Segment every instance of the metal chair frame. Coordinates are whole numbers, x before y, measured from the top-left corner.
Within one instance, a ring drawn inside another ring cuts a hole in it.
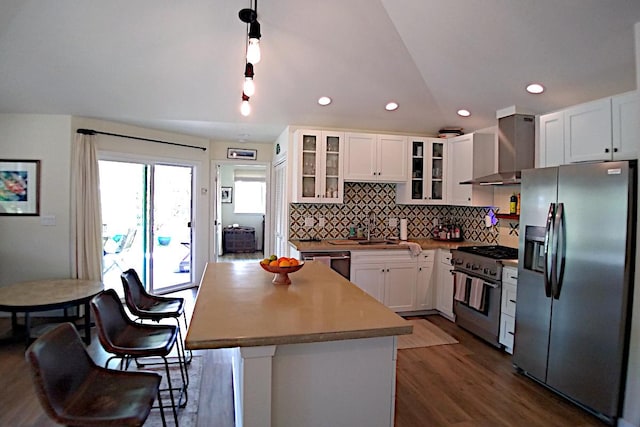
[[[172,325],[165,325],[143,324],[135,322],[128,317],[119,298],[113,288],[102,292],[92,299],[91,304],[98,330],[98,335],[100,342],[106,351],[113,354],[105,363],[106,368],[113,359],[120,359],[120,369],[126,370],[132,360],[149,357],[159,357],[163,360],[168,387],[160,390],[169,392],[175,423],[178,425],[177,408],[186,406],[188,399],[188,393],[187,389],[188,377],[183,359],[178,358],[182,384],[179,388],[172,385],[169,367],[168,355],[176,344],[179,328]],[[174,391],[179,391],[177,400],[174,395]],[[180,346],[176,347],[180,354]]]

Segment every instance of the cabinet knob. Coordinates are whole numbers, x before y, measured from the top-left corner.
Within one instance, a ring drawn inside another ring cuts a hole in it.
[[[605,148],[605,153],[609,153],[610,149],[609,151],[609,148]]]
[[[614,148],[613,150],[615,152],[613,153],[618,152],[618,148]]]

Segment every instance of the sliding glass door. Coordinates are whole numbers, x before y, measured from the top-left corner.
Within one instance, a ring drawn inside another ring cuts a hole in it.
[[[179,165],[125,162],[100,160],[100,183],[103,223],[103,279],[106,288],[114,288],[121,296],[123,292],[119,273],[129,268],[135,268],[149,292],[162,293],[183,288],[192,285],[191,268],[192,174],[192,167]]]

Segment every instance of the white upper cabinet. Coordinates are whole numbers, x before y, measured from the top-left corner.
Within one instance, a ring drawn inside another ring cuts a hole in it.
[[[494,173],[495,161],[495,136],[491,134],[484,134],[472,133],[447,139],[448,149],[447,155],[448,173],[447,199],[449,205],[468,206],[490,206],[493,202],[493,189],[489,186],[484,186],[459,183]]]
[[[579,162],[621,160],[637,159],[640,148],[640,135],[638,119],[640,114],[638,94],[634,91],[582,104],[556,112],[539,116],[538,167],[546,167]]]
[[[616,96],[612,98],[612,150],[613,160],[626,160],[637,159],[640,149],[640,99],[637,91],[633,91]]]
[[[346,138],[346,143],[344,165],[344,177],[345,181],[364,182],[406,182],[408,178],[408,170],[406,158],[407,154],[407,137],[400,136],[352,133],[347,133]]]
[[[611,159],[611,137],[612,133],[611,122],[611,100],[607,98],[570,108],[564,111],[565,142],[564,140],[565,161],[570,163]]]
[[[343,191],[344,187],[343,174],[343,159],[344,133],[335,132],[308,130],[297,130],[295,136],[295,166],[293,175],[294,179],[293,203],[342,203],[344,196]]]
[[[539,156],[538,165],[550,167],[564,164],[564,112],[557,112],[540,116],[539,121]]]
[[[410,178],[407,182],[397,185],[397,194],[396,201],[400,204],[423,204],[442,205],[447,203],[446,179],[447,173],[447,147],[445,139],[437,138],[414,138],[410,137],[408,147],[408,165]]]

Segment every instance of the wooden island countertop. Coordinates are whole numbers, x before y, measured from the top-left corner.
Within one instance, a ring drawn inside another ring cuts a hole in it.
[[[205,349],[277,345],[345,340],[411,334],[412,325],[353,284],[320,262],[307,261],[303,268],[289,276],[292,281],[291,285],[276,285],[271,282],[275,274],[264,271],[257,262],[242,263],[209,263],[204,272],[186,339],[186,347],[190,349]]]

